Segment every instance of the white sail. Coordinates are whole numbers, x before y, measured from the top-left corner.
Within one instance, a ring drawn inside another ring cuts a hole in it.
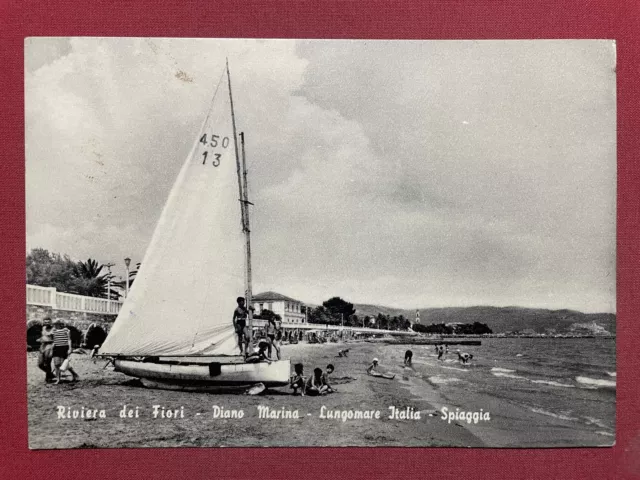
[[[218,86],[208,115],[170,193],[134,283],[108,336],[101,349],[103,355],[239,355],[239,351],[232,324],[232,318],[237,296],[244,296],[244,242],[241,219],[241,209],[229,91],[227,76],[223,75]]]

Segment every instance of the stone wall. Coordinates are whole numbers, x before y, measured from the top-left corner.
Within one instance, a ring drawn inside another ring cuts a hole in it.
[[[32,305],[27,305],[26,315],[27,323],[27,329],[34,325],[41,325],[43,319],[47,316],[51,318],[54,322],[59,319],[64,321],[68,325],[74,327],[84,334],[85,334],[91,325],[94,324],[100,326],[107,334],[116,318],[116,315],[112,315],[62,310],[55,310],[48,306]]]

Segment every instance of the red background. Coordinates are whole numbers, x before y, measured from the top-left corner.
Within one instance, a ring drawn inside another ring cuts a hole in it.
[[[1,105],[0,110],[0,218],[3,232],[0,259],[0,318],[2,325],[0,389],[0,479],[58,477],[65,479],[86,478],[192,479],[201,478],[393,478],[579,478],[583,479],[640,478],[640,439],[637,338],[640,331],[635,316],[639,309],[640,208],[638,155],[640,151],[640,91],[637,79],[640,72],[640,1],[570,0],[363,1],[320,1],[252,0],[241,2],[192,0],[156,2],[137,0],[125,2],[70,0],[53,2],[0,0]],[[26,365],[23,341],[13,341],[25,335],[24,259],[25,255],[23,45],[26,36],[114,36],[423,39],[570,38],[609,38],[618,40],[618,325],[617,444],[614,448],[534,450],[360,448],[356,449],[166,449],[29,451],[27,445]]]

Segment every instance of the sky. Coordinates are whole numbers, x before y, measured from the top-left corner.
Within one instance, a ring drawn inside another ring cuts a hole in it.
[[[575,309],[586,312],[615,312],[616,128],[615,46],[612,41],[581,40],[539,41],[374,41],[64,38],[26,38],[25,61],[27,251],[38,246],[82,261],[92,257],[103,263],[115,262],[114,274],[124,275],[124,258],[141,261],[169,191],[205,117],[211,96],[229,57],[238,126],[246,134],[251,206],[254,292],[273,290],[315,305],[335,295],[356,303],[370,303],[404,308],[485,305]]]

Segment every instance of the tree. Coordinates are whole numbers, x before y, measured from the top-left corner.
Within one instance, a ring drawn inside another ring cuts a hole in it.
[[[421,333],[430,333],[427,328],[427,326],[419,323],[415,323],[413,326],[413,330],[416,332]]]
[[[360,322],[358,316],[355,314],[348,316],[348,319],[345,319],[345,325],[348,326],[355,326],[355,327],[359,326]]]
[[[333,297],[323,303],[323,307],[328,311],[329,315],[340,320],[342,315],[346,321],[351,315],[355,314],[356,311],[352,303],[347,302],[339,297]]]
[[[53,287],[60,291],[66,292],[70,292],[74,291],[74,269],[76,264],[67,255],[63,256],[56,253],[50,253],[48,250],[40,248],[33,248],[26,258],[26,281],[28,284],[37,285],[45,287]]]
[[[78,262],[74,269],[74,275],[75,293],[86,296],[107,298],[108,284],[113,277],[111,274],[101,274],[102,270],[105,267],[94,260],[90,258],[85,262]]]
[[[107,298],[107,291],[108,281],[114,278],[108,274],[102,274],[103,265],[92,259],[88,259],[87,262],[75,262],[67,255],[62,255],[40,248],[33,248],[26,258],[26,282],[29,284],[55,288],[59,291],[89,296]],[[112,296],[118,296],[117,292],[112,292]]]
[[[456,334],[472,334],[476,335],[485,334],[491,334],[492,330],[485,324],[476,321],[472,324],[463,324],[458,326],[455,331]]]
[[[459,334],[466,335],[473,334],[477,335],[482,334],[489,334],[493,332],[487,325],[479,322],[475,322],[472,324],[465,324],[447,325],[442,323],[438,324],[423,325],[417,323],[413,325],[413,330],[420,333],[441,334]]]
[[[444,334],[450,334],[454,333],[454,329],[450,326],[443,323],[438,324],[431,324],[425,327],[425,333]],[[414,324],[414,330],[416,327]]]
[[[323,306],[319,306],[309,312],[309,323],[327,325],[325,324],[335,325],[340,323],[340,320],[333,317],[329,311]]]
[[[400,315],[398,318],[398,328],[401,330],[408,330],[411,326],[411,321],[403,316],[404,315]]]

